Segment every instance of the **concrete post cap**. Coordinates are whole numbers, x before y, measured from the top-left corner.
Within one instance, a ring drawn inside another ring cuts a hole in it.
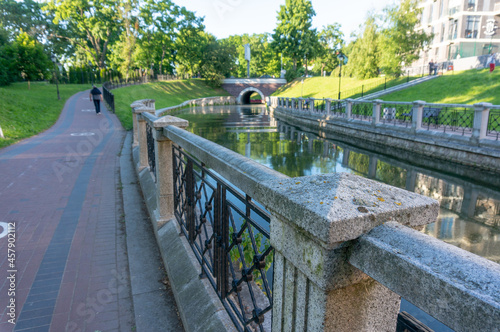
[[[265,183],[266,188],[259,196],[259,201],[266,202],[266,208],[284,218],[287,222],[295,224],[322,242],[323,246],[333,248],[339,243],[355,239],[371,230],[375,227],[388,221],[394,221],[411,227],[425,225],[435,221],[439,210],[439,203],[433,199],[358,176],[346,173],[339,173],[273,180]]]

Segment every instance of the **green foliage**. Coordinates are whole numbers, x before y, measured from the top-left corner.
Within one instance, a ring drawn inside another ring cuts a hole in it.
[[[17,52],[15,65],[17,70],[24,79],[29,80],[38,80],[50,77],[50,72],[49,67],[53,65],[44,52],[43,46],[27,34],[23,32],[24,33],[19,34],[14,44]]]
[[[340,30],[341,26],[337,23],[334,23],[323,28],[323,29],[319,34],[319,48],[317,52],[318,56],[316,60],[321,66],[321,75],[323,76],[323,71],[331,71],[338,66],[339,62],[337,56],[344,44],[343,38],[343,34]]]
[[[314,58],[318,45],[317,29],[312,29],[312,17],[316,15],[310,0],[286,0],[286,4],[280,6],[280,10],[278,13],[278,24],[273,35],[273,46],[278,53],[282,53],[286,56],[291,58],[293,62],[293,69],[296,70],[298,61],[310,59]]]
[[[419,16],[422,12],[422,8],[418,8],[418,0],[402,0],[399,6],[390,6],[385,9],[385,21],[387,26],[380,34],[378,42],[379,44],[379,66],[386,75],[399,76],[402,72],[402,64],[409,64],[418,59],[418,53],[434,36],[428,35],[422,30],[415,29],[420,23]]]
[[[354,76],[360,79],[365,79],[377,77],[379,73],[378,58],[378,42],[377,44],[378,35],[377,26],[375,22],[375,18],[372,16],[367,19],[365,23],[364,30],[362,34],[354,43],[351,51],[348,55],[349,61],[345,69],[345,74],[348,75]]]
[[[29,91],[26,83],[15,83],[7,87],[0,87],[0,98],[2,101],[0,104],[0,126],[5,136],[5,139],[0,139],[0,148],[17,142],[22,139],[35,135],[49,128],[56,122],[65,103],[72,95],[89,87],[78,85],[59,85],[61,100],[57,100],[56,86],[41,82],[37,83],[31,83],[31,88]]]
[[[122,25],[123,17],[119,14],[124,1],[108,0],[103,0],[90,2],[78,0],[66,0],[54,2],[49,1],[43,9],[54,15],[54,23],[59,27],[58,34],[53,36],[54,38],[66,40],[87,57],[96,66],[100,68],[104,68],[109,46],[113,44],[118,38],[122,29]]]
[[[16,68],[16,64],[17,52],[16,48],[12,43],[8,41],[7,32],[5,31],[0,31],[0,86],[7,85],[14,81],[18,75]]]
[[[250,235],[248,230],[245,230],[242,235],[242,243],[240,244],[241,250],[242,248],[243,258],[240,252],[238,246],[234,246],[230,252],[231,263],[232,262],[237,264],[239,269],[243,268],[243,259],[247,268],[251,267],[254,263],[253,264],[253,260],[255,253],[252,243]],[[270,246],[269,240],[263,236],[263,234],[256,232],[255,228],[250,225],[248,226],[254,235],[256,246],[259,252],[263,252],[267,250]],[[263,283],[261,274],[258,269],[253,271],[254,282],[262,288]],[[265,266],[262,270],[267,271],[271,267],[273,256],[268,254],[265,259]],[[232,234],[234,234],[234,231],[232,227],[229,227],[230,238],[232,238]]]
[[[259,77],[265,75],[279,77],[280,73],[280,60],[269,42],[271,35],[267,33],[262,34],[255,34],[251,35],[245,34],[241,36],[230,36],[226,41],[235,47],[236,53],[235,55],[236,61],[231,71],[231,75],[238,77],[247,77],[247,62],[244,56],[244,45],[249,43],[251,51],[250,77]]]
[[[234,55],[235,51],[233,46],[223,40],[219,41],[215,40],[215,37],[211,37],[212,40],[207,44],[203,50],[203,55],[200,68],[200,72],[205,79],[208,85],[212,87],[220,87],[224,78],[229,76],[234,62]]]
[[[49,23],[46,16],[42,12],[40,3],[33,0],[25,0],[21,1],[11,0],[2,0],[0,3],[0,25],[8,35],[10,40],[14,40],[16,36],[23,32],[27,33],[31,37],[41,42],[47,35],[47,28]]]

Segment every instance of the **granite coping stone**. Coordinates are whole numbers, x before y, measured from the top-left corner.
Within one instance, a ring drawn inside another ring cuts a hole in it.
[[[396,221],[401,224],[413,227],[429,224],[436,220],[439,208],[439,204],[436,200],[417,194],[358,176],[346,173],[338,173],[291,178],[284,178],[268,181],[264,185],[258,194],[254,198],[264,204],[266,208],[300,227],[321,241],[327,248],[333,248],[339,243],[355,239],[379,225],[389,221]]]

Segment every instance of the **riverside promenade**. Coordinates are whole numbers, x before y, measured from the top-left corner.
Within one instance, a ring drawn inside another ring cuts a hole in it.
[[[86,91],[72,96],[66,103],[57,124],[45,132],[0,150],[0,331],[178,331],[182,329],[161,261],[153,240],[154,236],[143,208],[130,158],[130,143],[121,151],[126,134],[117,118],[102,105],[103,115],[97,115]],[[124,207],[123,200],[135,202]]]

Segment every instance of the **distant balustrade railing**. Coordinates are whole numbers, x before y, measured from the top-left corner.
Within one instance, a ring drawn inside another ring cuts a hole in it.
[[[154,140],[156,179],[155,186],[158,211],[154,218],[160,224],[175,220],[189,243],[199,264],[201,278],[207,278],[238,331],[286,331],[297,330],[320,331],[392,331],[396,329],[400,296],[419,307],[456,331],[497,331],[500,324],[500,265],[412,229],[435,221],[439,207],[437,202],[427,197],[350,174],[342,173],[290,178],[185,130],[188,121],[171,116],[155,117],[154,101],[142,100],[131,105],[137,122],[138,171],[148,168],[148,136]],[[325,112],[331,115],[333,109],[351,119],[368,114],[368,107],[380,118],[387,114],[387,121],[403,120],[409,106],[402,103],[383,104],[387,111],[381,110],[382,102],[325,101]],[[196,312],[184,312],[182,316],[200,320]],[[291,99],[291,103],[302,109],[305,101]],[[412,110],[421,112],[424,105],[414,102]],[[284,99],[271,101],[276,104],[287,105]],[[322,107],[314,106],[315,112],[323,112]],[[186,309],[178,302],[181,311]]]
[[[270,104],[294,111],[307,111],[313,114],[331,118],[343,118],[385,125],[389,125],[410,128],[414,130],[426,130],[470,136],[471,140],[475,141],[489,137],[498,141],[500,137],[500,106],[487,103],[480,103],[473,105],[451,104],[437,104],[420,101],[414,102],[390,102],[379,100],[345,99],[345,100],[302,98],[285,99],[281,97],[270,97]],[[278,106],[285,104],[289,106]]]

